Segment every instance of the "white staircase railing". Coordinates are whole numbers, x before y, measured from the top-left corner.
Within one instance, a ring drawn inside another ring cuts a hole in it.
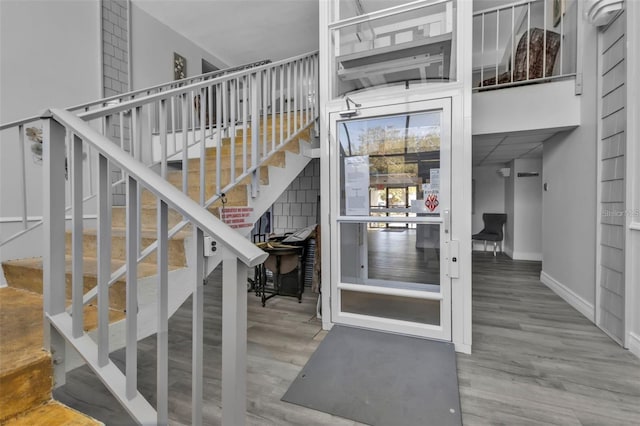
[[[203,248],[205,235],[212,237],[223,251],[223,318],[222,349],[223,354],[222,387],[223,423],[228,424],[243,424],[245,414],[246,346],[246,281],[248,268],[263,262],[267,255],[183,193],[115,145],[76,116],[64,110],[51,110],[44,123],[44,136],[45,234],[44,279],[45,316],[52,327],[48,332],[55,365],[62,365],[55,374],[59,384],[64,381],[65,340],[73,346],[127,410],[140,424],[168,424],[168,267],[168,208],[176,210],[192,225],[198,253],[196,257],[196,276],[193,283],[193,333],[192,424],[202,424],[203,306]],[[138,195],[141,188],[149,189],[157,199],[158,223],[157,227],[158,249],[157,263],[158,313],[157,401],[154,408],[137,389],[137,259],[139,250],[137,232],[140,227]],[[109,284],[111,261],[111,191],[109,169],[117,166],[126,176],[126,260],[127,268],[126,291],[126,369],[122,373],[109,358]],[[89,145],[98,152],[98,319],[97,343],[83,331],[83,292],[82,239],[83,225],[82,202],[82,156],[83,144]],[[65,254],[60,248],[65,245],[65,198],[58,196],[65,191],[65,143],[68,134],[73,138],[69,164],[72,202],[72,305],[70,314],[66,311],[65,288]]]
[[[46,327],[45,335],[54,357],[56,384],[63,385],[65,377],[64,356],[65,341],[73,346],[137,422],[164,424],[168,422],[167,364],[168,240],[187,225],[191,225],[196,246],[193,288],[193,424],[202,424],[202,378],[203,240],[205,235],[212,237],[221,249],[223,266],[223,424],[244,424],[246,357],[246,269],[263,261],[266,255],[233,230],[218,220],[207,210],[230,189],[242,182],[251,181],[251,195],[257,196],[260,166],[300,132],[310,126],[317,118],[318,56],[315,52],[304,55],[174,87],[137,97],[123,98],[116,103],[78,111],[52,109],[35,123],[33,118],[0,126],[0,132],[17,132],[16,140],[21,154],[25,152],[25,125],[42,126],[43,206],[44,239],[43,250],[45,315],[52,327]],[[137,264],[154,252],[157,258],[158,294],[158,386],[155,408],[138,392],[136,383],[137,297]],[[122,372],[109,360],[109,287],[126,275],[126,371]],[[126,265],[111,271],[111,210],[114,203],[126,207]],[[85,293],[84,282],[83,232],[87,217],[97,219],[97,286]],[[157,242],[141,248],[141,211],[143,190],[149,191],[157,200]],[[95,341],[84,330],[83,307],[97,297],[98,325]],[[71,231],[71,308],[65,305],[65,244],[65,227]],[[189,148],[199,150],[197,202],[189,196]],[[21,196],[23,229],[0,242],[0,246],[26,235],[39,224],[28,226],[26,186]],[[167,181],[172,157],[178,158],[182,173],[181,191]],[[151,140],[159,139],[162,154],[159,163],[151,160]],[[176,210],[184,219],[169,230],[168,209]],[[208,160],[207,146],[215,148],[215,168]],[[231,154],[225,161],[221,153],[227,148]],[[95,168],[83,166],[87,161],[95,163]]]

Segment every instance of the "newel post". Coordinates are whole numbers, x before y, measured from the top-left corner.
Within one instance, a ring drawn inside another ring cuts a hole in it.
[[[245,424],[246,406],[247,345],[247,294],[246,285],[248,268],[225,246],[223,256],[222,312],[222,425],[240,426]]]
[[[42,186],[43,198],[43,294],[44,316],[44,347],[50,349],[54,365],[54,381],[56,387],[65,384],[65,341],[51,325],[46,317],[64,313],[66,299],[65,262],[65,242],[65,142],[66,129],[53,118],[50,112],[46,111],[41,117],[43,121],[43,182]]]

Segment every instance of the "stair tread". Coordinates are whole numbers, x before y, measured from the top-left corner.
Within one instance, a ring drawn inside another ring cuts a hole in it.
[[[43,301],[41,295],[29,291],[8,287],[0,288],[0,376],[4,376],[7,372],[12,371],[22,365],[38,362],[43,358],[49,358],[48,353],[43,350],[43,315],[42,311]]]
[[[157,239],[157,234],[156,230],[142,227],[140,230],[140,234],[143,239]],[[114,226],[111,229],[111,236],[114,237],[121,237],[121,238],[126,236],[126,228],[122,227]],[[190,231],[183,229],[174,235],[171,239],[174,240],[183,240],[190,235]],[[96,236],[98,232],[97,229],[84,229],[83,234],[87,235]],[[67,233],[71,233],[71,231],[66,231]]]
[[[8,420],[5,424],[7,426],[18,426],[25,425],[45,424],[49,426],[59,426],[68,425],[72,426],[91,425],[102,425],[104,424],[88,416],[51,399],[50,401],[34,408]]]
[[[43,265],[41,256],[36,258],[26,258],[7,261],[2,263],[10,266],[30,268],[33,269],[43,269]],[[97,268],[98,264],[97,259],[90,257],[83,257],[83,271],[85,276],[97,276]],[[157,274],[157,265],[143,262],[138,264],[138,278],[148,277]],[[127,263],[124,260],[112,259],[111,263],[112,267],[112,271],[114,271]],[[72,265],[72,256],[65,256],[66,264],[66,272],[70,274]],[[169,265],[169,270],[179,269],[183,266]],[[125,281],[124,276],[120,280]]]

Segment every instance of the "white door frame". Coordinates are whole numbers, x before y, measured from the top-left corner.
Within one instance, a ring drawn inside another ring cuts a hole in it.
[[[440,158],[441,182],[440,217],[392,218],[382,219],[378,217],[358,216],[340,216],[339,196],[340,190],[337,130],[337,122],[345,120],[338,109],[329,113],[329,168],[331,195],[329,202],[330,206],[330,235],[331,269],[330,273],[331,289],[331,322],[391,332],[418,336],[448,341],[452,341],[452,300],[449,251],[452,246],[450,229],[451,189],[451,173],[452,101],[450,97],[431,100],[424,100],[360,108],[356,119],[381,117],[393,115],[441,111],[441,135]],[[437,224],[440,228],[440,292],[435,292],[362,285],[340,282],[340,223],[393,222],[395,221],[410,222],[425,224]],[[440,318],[439,325],[433,325],[341,312],[340,290],[346,290],[440,301]]]

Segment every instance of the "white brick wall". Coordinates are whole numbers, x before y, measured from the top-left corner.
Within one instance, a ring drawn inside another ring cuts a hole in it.
[[[275,228],[273,232],[279,234],[287,232],[292,232],[310,225],[316,224],[318,207],[317,199],[319,195],[320,185],[320,170],[319,159],[313,159],[300,174],[290,185],[273,205],[274,224]]]
[[[103,65],[103,73],[104,95],[107,97],[122,93],[129,91],[128,82],[128,27],[127,23],[128,15],[128,2],[125,0],[102,0]]]
[[[103,80],[104,96],[108,97],[129,91],[128,78],[128,6],[128,0],[102,0],[102,35],[103,57]],[[117,116],[113,121],[108,135],[115,142],[120,144],[120,121]],[[124,205],[125,199],[125,189],[124,184],[114,188],[113,201],[114,205]],[[124,146],[127,150],[129,146],[129,133],[130,125],[129,120],[125,119],[123,124],[124,132]],[[112,170],[112,181],[119,181],[122,174],[117,170]]]

